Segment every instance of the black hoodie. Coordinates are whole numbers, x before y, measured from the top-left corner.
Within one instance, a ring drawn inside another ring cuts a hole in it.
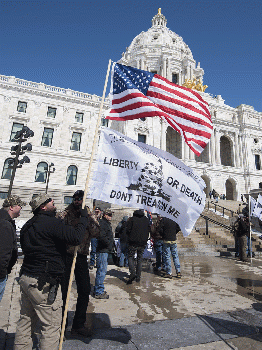
[[[134,246],[146,246],[149,235],[150,229],[150,224],[148,218],[144,215],[144,211],[142,210],[138,210],[134,211],[133,215],[134,216],[129,219],[128,218],[127,224],[126,233],[128,237],[128,244]]]

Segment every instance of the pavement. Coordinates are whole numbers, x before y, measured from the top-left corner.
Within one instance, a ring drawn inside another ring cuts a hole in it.
[[[82,349],[111,350],[115,349],[136,350],[174,349],[197,350],[207,349],[212,350],[237,349],[241,350],[262,349],[262,259],[254,258],[248,263],[241,262],[232,257],[208,256],[181,256],[180,261],[181,265],[182,279],[174,278],[170,280],[154,275],[151,260],[144,260],[141,281],[127,286],[125,282],[128,276],[128,269],[109,265],[105,283],[106,290],[111,297],[107,300],[97,300],[91,296],[88,308],[86,326],[93,329],[93,336],[88,338],[71,337],[69,331],[66,332],[66,339],[63,343],[63,349]],[[13,348],[14,337],[20,308],[19,303],[20,293],[17,279],[21,263],[17,263],[9,277],[4,296],[0,305],[0,350],[9,350]],[[71,325],[77,297],[76,286],[74,281],[69,306],[69,329]],[[94,284],[96,269],[90,271],[91,283]]]

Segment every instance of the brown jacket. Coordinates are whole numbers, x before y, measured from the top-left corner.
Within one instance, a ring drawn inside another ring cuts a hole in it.
[[[91,214],[89,208],[87,208],[89,213],[88,222],[88,224],[84,238],[81,244],[78,248],[78,254],[88,255],[89,253],[90,240],[94,237],[98,237],[100,233],[100,229],[99,224],[94,214]],[[63,220],[64,220],[65,223],[69,225],[74,226],[78,223],[80,216],[80,212],[79,210],[75,208],[73,204],[70,204],[65,210],[61,212],[56,216]],[[67,248],[67,253],[72,254],[73,256],[75,247],[73,246],[68,245]]]

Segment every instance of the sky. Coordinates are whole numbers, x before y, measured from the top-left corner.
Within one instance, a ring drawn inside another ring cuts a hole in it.
[[[12,76],[35,82],[40,82],[54,86],[102,96],[107,68],[109,60],[117,61],[135,37],[143,31],[147,31],[152,25],[151,21],[160,6],[167,20],[167,27],[182,37],[191,50],[194,58],[205,71],[203,83],[209,86],[205,91],[215,96],[220,94],[228,106],[235,107],[244,104],[253,106],[256,111],[262,112],[262,0],[209,0],[133,1],[12,1],[0,1],[0,75]]]

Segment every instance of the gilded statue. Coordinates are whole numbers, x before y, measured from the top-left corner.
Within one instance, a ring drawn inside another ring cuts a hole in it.
[[[161,15],[161,8],[158,8],[158,15]]]
[[[194,76],[193,80],[189,79],[185,79],[185,83],[182,86],[199,91],[204,92],[208,86],[203,84],[202,80],[199,77],[198,81]]]

